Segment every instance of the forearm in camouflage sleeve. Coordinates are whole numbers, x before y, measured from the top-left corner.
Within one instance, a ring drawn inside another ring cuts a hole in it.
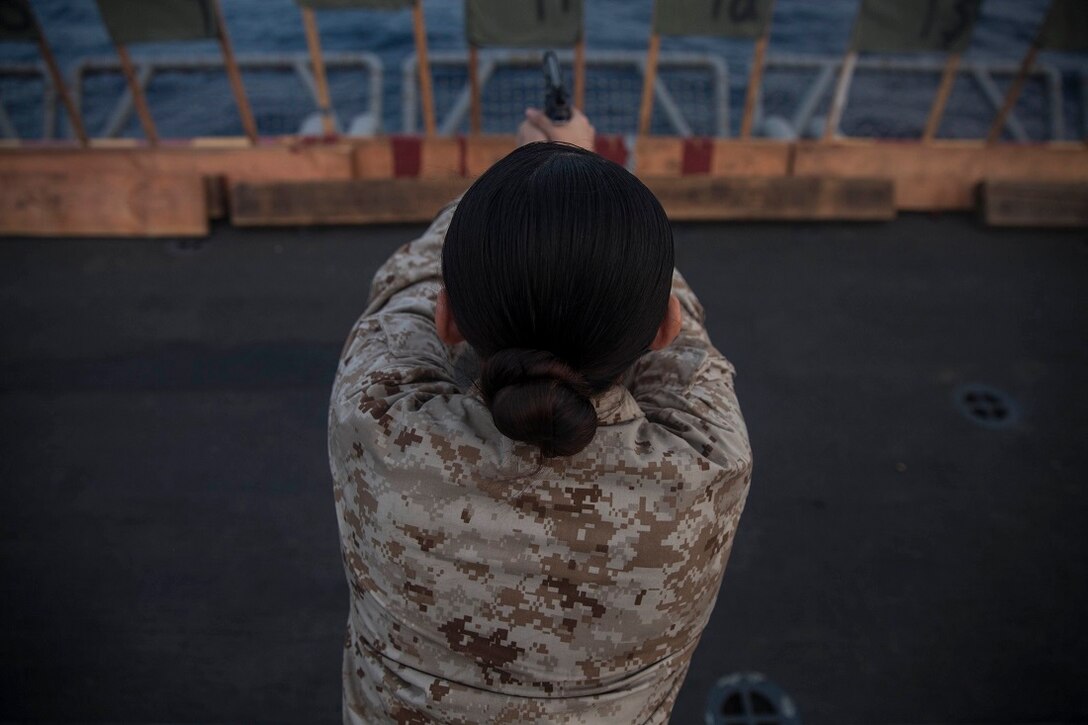
[[[680,333],[668,347],[647,353],[638,359],[623,379],[625,384],[649,420],[670,429],[706,456],[729,468],[750,466],[750,452],[730,445],[745,428],[733,387],[734,367],[712,344],[704,326],[705,313],[702,306],[682,275],[676,270],[673,279],[673,292],[681,303],[683,318]]]
[[[443,241],[460,197],[441,210],[427,230],[417,239],[407,243],[396,250],[378,270],[373,279],[367,308],[363,315],[371,314],[381,309],[393,295],[420,282],[430,280],[441,282],[441,262]]]

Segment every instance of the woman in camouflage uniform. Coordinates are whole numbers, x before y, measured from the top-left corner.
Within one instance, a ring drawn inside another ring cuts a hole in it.
[[[665,723],[714,603],[749,486],[752,457],[732,382],[734,369],[708,340],[702,307],[674,266],[670,223],[651,192],[623,168],[575,145],[529,141],[566,141],[592,149],[593,129],[581,114],[561,128],[531,110],[519,134],[525,144],[492,167],[420,237],[395,252],[373,279],[369,304],[347,339],[334,385],[329,416],[329,451],[351,604],[343,663],[345,723]]]

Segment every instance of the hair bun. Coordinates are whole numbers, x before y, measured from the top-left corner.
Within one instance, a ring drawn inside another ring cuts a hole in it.
[[[481,389],[485,402],[490,408],[496,427],[509,438],[539,445],[544,456],[570,456],[580,451],[592,441],[597,427],[596,411],[590,399],[591,390],[583,376],[550,352],[520,348],[508,348],[490,355],[481,365]]]

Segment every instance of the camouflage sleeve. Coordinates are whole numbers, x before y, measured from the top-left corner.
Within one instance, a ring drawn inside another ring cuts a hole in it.
[[[334,404],[349,397],[360,396],[360,404],[370,405],[376,411],[390,406],[398,399],[414,392],[428,392],[436,395],[457,392],[451,349],[440,340],[434,322],[434,308],[441,282],[441,254],[442,244],[456,205],[456,200],[441,211],[424,234],[396,250],[375,274],[367,307],[355,324],[344,346],[334,388]]]
[[[710,460],[739,474],[749,473],[751,465],[751,454],[745,425],[733,387],[734,366],[712,345],[704,325],[705,313],[701,304],[679,271],[674,270],[673,291],[682,306],[682,326],[677,338],[667,348],[647,353],[637,360],[625,375],[624,383],[648,419],[672,431]]]
[[[381,309],[396,295],[421,282],[441,283],[441,257],[444,238],[457,206],[459,197],[442,209],[422,236],[400,247],[378,270],[373,278],[369,300],[364,316],[375,313]],[[433,304],[431,317],[433,321]]]

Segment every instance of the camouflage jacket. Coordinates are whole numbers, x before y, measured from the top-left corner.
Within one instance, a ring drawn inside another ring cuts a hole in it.
[[[685,313],[681,333],[672,346],[640,357],[624,380],[594,399],[600,423],[592,444],[573,457],[539,460],[536,447],[503,437],[473,386],[474,354],[465,343],[449,348],[436,336],[433,309],[440,284],[441,246],[455,206],[449,205],[422,237],[401,247],[375,274],[368,306],[345,343],[333,388],[329,419],[329,451],[344,563],[351,595],[342,674],[345,723],[665,723],[715,601],[749,485],[752,460],[746,430],[733,389],[731,364],[713,347],[702,324],[704,310],[678,272],[673,285]]]

